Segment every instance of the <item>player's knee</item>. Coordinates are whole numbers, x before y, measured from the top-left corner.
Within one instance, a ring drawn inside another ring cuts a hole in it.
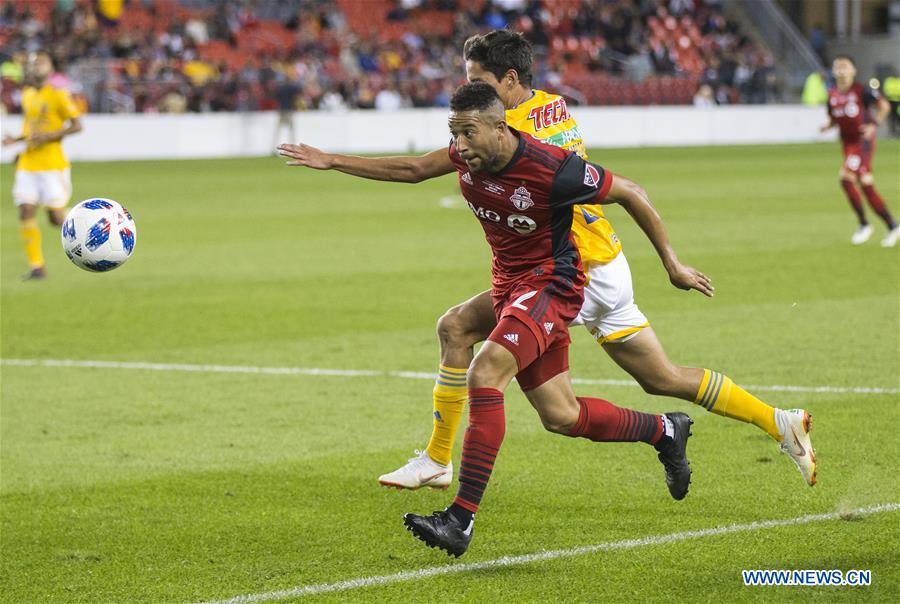
[[[499,384],[499,372],[491,363],[480,357],[476,356],[469,368],[467,374],[467,387],[471,389],[474,388],[497,388]]]
[[[476,344],[471,333],[471,326],[467,325],[459,308],[455,307],[445,312],[439,319],[437,323],[437,333],[442,346],[445,348],[450,347],[468,347]]]
[[[859,178],[860,184],[868,186],[874,184],[874,175],[870,173],[863,173]]]
[[[54,210],[50,210],[48,213],[49,220],[53,225],[58,226],[62,226],[65,219],[65,215],[63,211]]]
[[[31,219],[35,217],[36,210],[34,205],[28,204],[23,204],[18,206],[19,216],[19,220],[27,220]]]

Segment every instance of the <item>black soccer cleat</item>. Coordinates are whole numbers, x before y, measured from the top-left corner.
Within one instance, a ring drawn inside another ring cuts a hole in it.
[[[692,472],[686,454],[687,439],[692,435],[690,427],[694,422],[688,415],[679,412],[665,414],[674,426],[674,435],[672,439],[665,439],[665,444],[657,445],[658,458],[665,468],[666,483],[672,497],[676,500],[682,500],[688,492]]]
[[[472,522],[465,531],[459,520],[450,513],[445,510],[435,512],[430,516],[424,516],[408,513],[404,515],[404,524],[416,537],[424,542],[431,548],[437,547],[458,558],[466,552],[472,537]]]

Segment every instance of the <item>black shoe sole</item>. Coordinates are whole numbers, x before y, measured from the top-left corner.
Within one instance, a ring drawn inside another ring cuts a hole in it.
[[[466,550],[459,552],[452,551],[442,544],[434,540],[428,535],[424,534],[404,516],[404,523],[408,531],[412,532],[414,536],[426,544],[431,548],[436,548],[440,549],[448,554],[448,556],[459,558]]]

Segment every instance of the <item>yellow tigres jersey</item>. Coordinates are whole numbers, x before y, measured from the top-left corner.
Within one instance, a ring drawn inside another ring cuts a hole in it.
[[[22,103],[24,118],[22,135],[26,137],[33,133],[40,133],[56,131],[62,129],[68,120],[78,117],[79,112],[68,92],[63,89],[58,89],[48,84],[39,90],[33,87],[27,87],[23,90]],[[69,167],[69,162],[63,152],[61,140],[34,146],[29,144],[19,156],[17,169],[27,171],[38,171],[61,170]]]
[[[528,133],[545,142],[576,153],[586,160],[587,155],[583,139],[574,118],[568,111],[565,101],[562,97],[539,90],[533,90],[533,96],[516,107],[506,111],[506,120],[509,125],[517,130]],[[586,270],[593,264],[604,264],[610,262],[618,255],[622,248],[620,241],[599,205],[582,205],[574,207],[572,231]]]

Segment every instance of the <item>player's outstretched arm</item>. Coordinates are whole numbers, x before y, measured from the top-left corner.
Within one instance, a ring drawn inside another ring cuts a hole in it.
[[[678,259],[669,241],[667,233],[660,217],[643,188],[631,181],[618,175],[612,175],[612,183],[603,203],[618,203],[628,212],[652,243],[668,273],[671,283],[678,288],[685,290],[694,289],[712,298],[714,290],[709,277],[692,267],[682,264]]]
[[[289,159],[287,166],[302,166],[322,170],[335,170],[358,177],[376,180],[397,182],[416,183],[456,171],[446,148],[436,150],[420,156],[365,157],[328,153],[302,143],[298,145],[284,144],[278,146],[278,154]]]
[[[83,129],[80,119],[76,117],[73,117],[68,120],[68,125],[56,131],[34,133],[27,138],[27,141],[30,145],[37,146],[50,142],[60,141],[67,136],[81,132]]]

